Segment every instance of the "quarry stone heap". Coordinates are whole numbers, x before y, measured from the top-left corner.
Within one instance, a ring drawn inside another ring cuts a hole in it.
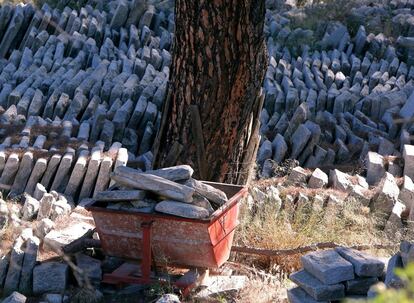
[[[159,126],[169,78],[174,36],[174,9],[172,1],[111,1],[89,0],[80,8],[69,7],[69,1],[59,0],[55,9],[46,4],[39,10],[30,4],[4,5],[0,7],[0,188],[6,196],[20,201],[22,206],[8,206],[6,201],[0,199],[0,227],[34,227],[22,229],[10,252],[0,256],[0,286],[8,296],[4,302],[26,302],[26,296],[36,295],[48,302],[69,300],[64,294],[74,275],[79,285],[85,282],[67,264],[58,262],[36,262],[40,248],[49,251],[59,250],[93,229],[93,220],[84,208],[91,198],[113,209],[125,211],[158,212],[186,217],[206,219],[228,199],[225,195],[192,178],[192,169],[185,167],[152,171],[152,146]],[[353,200],[379,218],[378,226],[397,239],[407,230],[414,231],[414,149],[413,145],[414,81],[413,1],[394,0],[357,6],[349,15],[360,24],[355,36],[341,22],[328,22],[321,33],[294,27],[295,18],[304,12],[291,1],[267,1],[265,32],[269,54],[269,64],[264,83],[265,99],[261,117],[261,139],[257,159],[260,177],[273,177],[277,166],[292,158],[299,163],[285,176],[284,182],[263,189],[253,188],[247,204],[251,207],[258,203],[274,203],[279,210],[295,211],[299,206],[306,205],[327,220],[334,220],[346,203]],[[303,257],[304,269],[290,277],[299,287],[289,291],[290,302],[331,301],[350,295],[367,295],[369,287],[384,278],[382,263],[365,254],[344,248],[314,253]],[[401,287],[401,281],[393,275],[392,268],[404,266],[412,257],[413,244],[402,242],[400,252],[389,261],[385,284],[390,287]],[[79,253],[73,259],[74,263],[86,269],[93,284],[100,285],[102,261]],[[390,18],[391,32],[399,37],[394,40],[382,34],[370,33],[372,25],[382,29],[380,21]],[[58,227],[59,219],[71,222],[70,226]],[[354,167],[362,169],[347,174]],[[289,192],[293,188],[302,190]]]
[[[51,147],[49,149],[29,148],[22,154],[22,147],[6,147],[0,144],[0,180],[3,192],[12,198],[19,197],[23,194],[31,195],[40,200],[39,192],[55,191],[65,195],[70,200],[75,203],[84,198],[88,198],[109,187],[109,175],[115,168],[121,165],[126,165],[128,161],[128,151],[121,144],[116,142],[112,144],[108,150],[104,152],[104,142],[98,141],[95,146],[91,148],[86,144],[80,145],[76,149],[70,146],[63,150]]]
[[[0,64],[0,77],[2,84],[0,92],[0,121],[6,125],[23,125],[30,120],[33,127],[39,124],[43,126],[63,127],[65,137],[77,139],[81,142],[91,142],[104,141],[106,150],[115,142],[121,142],[133,156],[141,155],[150,150],[160,122],[160,112],[165,94],[171,58],[170,51],[174,21],[171,11],[173,7],[158,9],[142,1],[126,2],[111,1],[108,6],[113,10],[105,11],[97,4],[87,5],[79,11],[66,7],[62,10],[50,8],[46,3],[41,10],[35,10],[31,4],[14,6],[6,5],[0,8],[0,14],[5,16],[0,32],[2,50]],[[4,145],[20,144],[24,148],[33,140],[30,135],[31,127],[26,127],[24,134],[19,134],[15,131],[17,138],[10,132],[3,134]],[[50,139],[45,131],[46,141]]]
[[[0,13],[5,17],[0,29],[2,38],[0,103],[1,121],[7,125],[21,125],[35,116],[40,124],[64,127],[65,136],[92,143],[101,140],[107,149],[116,141],[128,149],[130,161],[150,151],[160,123],[162,105],[166,93],[172,47],[174,24],[173,4],[168,1],[163,3],[136,1],[110,1],[106,9],[100,1],[91,1],[78,11],[65,6],[63,0],[55,10],[45,4],[38,12],[31,5],[3,6]],[[288,158],[297,159],[302,166],[314,168],[364,159],[370,150],[384,156],[401,157],[403,145],[410,144],[410,119],[414,113],[412,109],[413,78],[414,72],[409,63],[403,61],[400,50],[411,48],[410,39],[401,37],[395,45],[381,35],[369,34],[362,24],[355,37],[351,37],[346,27],[339,23],[329,23],[318,50],[311,50],[311,45],[301,44],[300,57],[285,45],[317,34],[309,30],[289,28],[297,10],[274,12],[274,5],[268,3],[265,28],[270,59],[264,86],[266,96],[261,118],[262,139],[257,161],[263,169],[269,166],[270,159],[278,163]],[[16,137],[9,133],[3,134],[4,146],[12,146],[18,144],[24,148],[33,142],[29,131]],[[369,11],[368,7],[359,6],[352,14],[372,14],[396,5],[389,3]],[[412,14],[412,7],[406,3],[397,6]],[[40,137],[37,145],[50,140],[46,133],[46,139]],[[398,173],[398,163],[394,163],[393,168]],[[403,35],[410,32],[403,30],[397,34]]]
[[[358,3],[351,11],[350,22],[355,19],[361,24],[355,36],[351,36],[346,26],[339,22],[322,21],[324,32],[318,33],[309,29],[295,28],[295,23],[309,13],[305,8],[295,8],[294,1],[290,2],[281,1],[285,6],[276,5],[274,1],[267,1],[268,9],[266,13],[265,31],[270,59],[264,85],[266,96],[261,117],[261,144],[258,154],[258,163],[261,171],[259,176],[266,177],[272,176],[269,169],[272,165],[282,163],[284,159],[298,159],[300,166],[312,168],[331,167],[335,165],[345,165],[354,166],[364,162],[369,151],[388,158],[390,165],[390,172],[395,175],[401,175],[403,168],[400,162],[405,144],[411,145],[413,107],[413,80],[414,70],[407,52],[411,54],[414,44],[409,37],[400,36],[395,43],[383,34],[375,35],[367,31],[378,21],[377,15],[389,17],[393,24],[392,35],[409,35],[414,13],[412,5],[406,1],[389,1],[367,5]]]

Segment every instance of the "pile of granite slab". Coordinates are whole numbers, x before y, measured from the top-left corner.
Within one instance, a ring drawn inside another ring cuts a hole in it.
[[[55,9],[46,4],[40,10],[30,4],[0,5],[0,172],[3,164],[14,172],[18,163],[29,169],[39,169],[34,178],[44,169],[44,157],[48,163],[46,170],[59,177],[57,181],[47,180],[46,189],[68,194],[76,200],[93,196],[108,185],[109,175],[116,167],[116,160],[107,156],[114,145],[126,149],[125,165],[136,163],[145,170],[150,170],[152,165],[152,146],[160,123],[164,98],[166,94],[172,55],[175,23],[172,1],[85,1],[82,7],[74,6],[72,1],[61,0]],[[264,82],[265,99],[261,117],[261,139],[257,160],[260,170],[259,177],[272,177],[271,168],[288,159],[296,159],[303,168],[346,166],[354,167],[356,163],[367,170],[367,180],[370,185],[382,180],[386,171],[396,177],[407,175],[405,165],[410,170],[411,151],[403,148],[412,144],[414,108],[414,69],[400,50],[410,49],[412,42],[410,38],[401,36],[396,44],[382,34],[374,35],[362,24],[353,38],[344,23],[328,22],[322,32],[319,44],[297,43],[308,38],[311,42],[317,33],[308,29],[294,28],[293,10],[280,10],[268,1],[264,30],[269,52],[269,64]],[[356,7],[352,14],[381,12],[384,8],[390,9],[395,16],[414,15],[412,5],[405,1],[385,1],[381,5],[375,4],[372,9],[363,5]],[[14,186],[14,176],[5,176],[2,184],[16,188],[18,195],[28,176],[22,174]],[[75,179],[82,179],[92,174],[83,190]],[[85,167],[85,160],[93,163],[89,175]],[[56,173],[60,164],[55,163],[61,163],[66,176]],[[95,189],[101,169],[103,182]],[[407,35],[410,31],[408,26],[398,34]],[[88,148],[90,157],[77,151]],[[29,155],[21,157],[28,152],[33,154],[32,164]],[[42,182],[30,182],[29,195],[34,184]],[[292,7],[290,0],[281,7]],[[300,49],[291,49],[292,44],[299,45]]]
[[[290,279],[299,286],[292,289],[288,290],[288,299],[290,303],[294,303],[331,302],[340,301],[346,298],[366,298],[370,287],[383,279],[385,264],[380,260],[368,254],[352,249],[344,247],[339,247],[333,250],[329,250],[313,252],[301,257],[303,269],[298,272],[291,274]]]
[[[63,137],[74,144],[104,142],[104,152],[115,142],[119,142],[127,149],[131,163],[136,160],[150,162],[149,154],[161,119],[161,112],[166,91],[172,57],[175,21],[172,1],[91,1],[86,1],[83,7],[74,7],[72,1],[61,0],[55,9],[46,4],[39,10],[30,4],[4,5],[0,7],[0,118],[0,143],[5,148],[39,146],[44,140],[47,147],[56,148],[62,143],[46,127],[63,128]],[[409,49],[412,42],[409,37],[399,37],[397,45],[382,34],[370,34],[362,24],[353,38],[345,25],[338,22],[328,22],[318,45],[297,42],[304,40],[312,41],[317,33],[310,30],[293,27],[292,11],[280,10],[268,1],[264,27],[270,57],[264,85],[266,97],[261,115],[261,143],[258,155],[258,164],[263,169],[287,159],[297,159],[302,167],[318,167],[350,163],[364,159],[370,150],[384,156],[401,157],[403,145],[412,143],[410,137],[414,132],[410,120],[414,115],[414,69],[399,49]],[[395,16],[414,15],[411,5],[406,1],[391,1],[381,5],[394,11]],[[370,10],[362,5],[352,11],[356,14]],[[38,126],[45,131],[37,143],[39,135],[35,130]],[[290,48],[291,44],[301,46],[295,51]],[[378,11],[376,3],[370,13]],[[408,35],[409,31],[403,30],[400,35]]]
[[[171,58],[170,49],[173,35],[174,21],[171,4],[168,0],[159,8],[152,5],[155,1],[90,1],[79,9],[67,7],[52,8],[46,4],[39,10],[30,4],[21,4],[14,6],[7,4],[0,6],[0,14],[2,21],[0,25],[0,122],[5,125],[22,125],[33,115],[46,124],[65,124],[67,128],[80,129],[79,138],[94,143],[99,140],[104,142],[107,150],[113,142],[121,142],[132,155],[143,154],[150,150],[161,118],[161,109],[165,93]],[[8,133],[0,136],[4,140],[13,135]]]
[[[385,156],[401,156],[402,146],[411,143],[410,135],[412,131],[410,120],[413,116],[414,88],[413,81],[414,69],[399,61],[392,46],[388,46],[388,51],[383,57],[377,58],[367,51],[362,58],[353,54],[351,49],[349,55],[337,49],[311,53],[305,49],[301,57],[294,58],[287,49],[283,49],[282,57],[278,61],[274,58],[270,62],[265,81],[266,98],[261,115],[261,132],[263,136],[258,155],[258,164],[264,168],[266,159],[279,163],[288,158],[297,159],[304,167],[316,167],[350,163],[348,161],[363,159],[370,150]]]
[[[412,38],[400,36],[397,43],[382,33],[377,35],[367,31],[362,21],[357,23],[361,25],[353,38],[345,25],[339,22],[324,22],[323,31],[318,34],[310,29],[294,28],[295,10],[301,18],[307,9],[294,9],[286,12],[267,10],[265,29],[270,60],[264,84],[266,95],[264,106],[261,116],[261,130],[262,138],[257,160],[261,169],[266,169],[272,162],[281,163],[285,159],[297,159],[302,167],[320,167],[338,165],[353,165],[364,162],[369,151],[375,152],[383,156],[401,158],[404,144],[411,144],[414,93],[413,84],[414,68],[403,53],[414,46]],[[370,5],[357,5],[352,11],[352,15],[369,10],[372,17],[378,19],[382,12],[398,15],[405,14],[409,20],[413,19],[414,11],[408,1],[384,1]],[[409,36],[404,29],[395,34]],[[266,172],[260,175],[266,177]]]
[[[108,150],[104,152],[104,142],[99,141],[94,145],[85,144],[70,146],[65,146],[57,148],[52,146],[48,149],[40,148],[40,141],[44,142],[44,135],[39,135],[35,148],[12,147],[5,149],[0,149],[0,177],[1,191],[10,198],[20,198],[23,194],[34,195],[38,192],[56,191],[63,194],[73,202],[77,202],[84,198],[92,197],[100,191],[105,190],[109,187],[110,173],[118,166],[127,164],[128,158],[128,152],[120,143],[114,142]]]
[[[354,31],[362,24],[369,34],[364,33],[359,39],[366,37],[366,41],[374,54],[384,51],[384,47],[396,40],[398,36],[411,38],[414,28],[414,21],[412,17],[414,14],[414,4],[412,0],[395,0],[373,1],[366,0],[354,1],[337,1],[325,2],[308,0],[303,6],[297,7],[298,1],[292,0],[284,1],[267,1],[267,6],[272,14],[268,14],[268,18],[274,17],[273,22],[266,23],[266,32],[273,32],[281,26],[279,19],[284,23],[292,20],[292,24],[303,24],[303,20],[310,19],[315,21],[315,12],[318,18],[322,12],[331,13],[329,10],[334,10],[343,9],[342,21]],[[347,30],[345,25],[328,17],[323,19],[317,19],[317,24],[320,27],[305,28],[305,29],[295,26],[286,27],[283,32],[278,38],[285,39],[288,45],[294,49],[300,49],[301,45],[293,42],[298,41],[304,45],[314,43],[320,48],[332,47],[336,43],[344,46],[346,41],[352,38],[350,34],[351,30]],[[400,56],[405,59],[411,66],[412,62],[412,46],[414,45],[405,42],[401,44],[397,42],[398,51]],[[355,46],[355,53],[359,53],[362,49]],[[285,6],[274,7],[277,2]]]
[[[55,257],[56,253],[60,254],[61,250],[69,244],[87,234],[92,234],[94,229],[93,219],[85,216],[80,207],[73,209],[71,203],[54,191],[44,194],[39,201],[35,198],[27,195],[23,206],[17,203],[7,203],[0,198],[0,229],[6,228],[9,232],[8,237],[11,242],[9,247],[3,244],[0,250],[0,288],[2,297],[12,296],[1,302],[30,302],[27,297],[42,299],[46,302],[63,302],[69,302],[69,296],[73,295],[69,289],[73,286],[72,271],[72,267]],[[86,272],[92,282],[101,281],[101,272],[100,261],[80,253],[74,257],[73,261]],[[44,255],[49,256],[46,261]]]
[[[45,251],[42,240],[32,233],[31,229],[25,229],[14,242],[11,252],[0,257],[0,287],[2,291],[3,300],[1,302],[13,303],[37,302],[71,302],[74,296],[73,292],[73,288],[77,286],[84,286],[86,278],[95,288],[93,295],[97,297],[101,300],[103,295],[99,290],[102,277],[102,261],[87,254],[83,253],[77,253],[73,258],[73,263],[86,272],[84,275],[80,275],[76,268],[58,260],[48,260],[39,262],[39,256]],[[79,237],[83,234],[78,234],[74,235]],[[76,231],[72,229],[73,232],[79,232],[79,229]]]
[[[406,176],[410,178],[414,178],[414,145],[408,144],[403,144],[401,147],[402,154],[399,157],[395,156],[384,156],[378,153],[374,152],[368,152],[366,159],[367,180],[368,184],[373,185],[377,184],[383,177],[387,172],[391,174],[395,177],[399,177]]]
[[[8,296],[15,292],[19,292],[20,295],[14,295],[26,299],[24,295],[31,296],[40,296],[43,294],[52,293],[59,297],[63,297],[61,293],[65,292],[69,279],[69,267],[66,263],[54,262],[50,262],[38,264],[37,260],[39,252],[40,241],[38,237],[34,235],[31,229],[26,229],[15,241],[11,250],[10,254],[5,255],[0,258],[0,284],[3,296]],[[20,301],[4,301],[7,302],[22,302]]]
[[[412,17],[414,13],[414,2],[411,0],[389,0],[385,1],[371,1],[352,10],[349,18],[351,22],[355,22],[358,24],[367,24],[370,29],[377,31],[387,27],[388,35],[397,36],[402,36],[403,39],[397,41],[398,50],[404,58],[407,58],[407,62],[411,65],[414,63],[413,58],[414,50],[412,42],[412,38],[414,31],[414,21]],[[384,34],[379,33],[376,37],[378,39],[385,39]]]
[[[117,167],[111,177],[113,184],[109,190],[100,192],[94,197],[95,206],[103,206],[108,209],[125,211],[149,213],[158,212],[187,218],[198,219],[205,219],[211,216],[217,209],[225,204],[228,200],[226,194],[222,191],[214,187],[192,178],[193,170],[190,166],[186,165],[177,166],[142,172],[140,170],[122,166]]]
[[[151,149],[161,116],[161,108],[166,88],[171,58],[170,51],[174,29],[173,6],[170,0],[156,7],[159,1],[84,1],[83,8],[63,0],[54,9],[45,3],[40,9],[31,4],[1,4],[0,9],[0,175],[1,191],[13,198],[25,193],[32,196],[37,188],[47,191],[57,191],[76,203],[108,188],[111,172],[118,166],[133,162],[146,169],[151,168],[152,156]]]
[[[85,210],[81,204],[76,206],[71,197],[53,190],[48,191],[41,183],[37,183],[32,194],[24,193],[21,198],[21,203],[17,200],[5,202],[0,192],[0,235],[3,241],[0,250],[0,289],[4,302],[30,302],[35,297],[43,302],[70,302],[69,297],[73,295],[72,290],[74,285],[83,286],[79,282],[75,285],[72,277],[78,273],[65,262],[56,257],[66,246],[87,234],[92,234],[95,227],[93,219]],[[72,261],[85,271],[92,282],[101,281],[101,261],[82,254],[77,254]],[[94,186],[90,186],[89,190],[94,190]]]

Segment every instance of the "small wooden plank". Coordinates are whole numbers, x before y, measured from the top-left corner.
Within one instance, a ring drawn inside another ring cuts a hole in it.
[[[154,156],[153,163],[153,167],[157,165],[158,164],[160,160],[160,156],[159,152],[161,141],[166,134],[168,127],[166,126],[168,122],[169,114],[171,110],[171,95],[172,91],[170,85],[168,85],[167,92],[167,93],[164,100],[163,106],[160,126],[153,144],[153,152]]]
[[[231,252],[235,252],[256,255],[271,257],[284,256],[290,255],[301,254],[312,251],[323,249],[330,249],[339,247],[343,247],[342,246],[333,242],[321,242],[323,243],[318,243],[307,246],[300,247],[291,249],[285,249],[277,250],[256,248],[250,247],[232,246]],[[388,249],[395,248],[399,245],[373,244],[366,245],[359,245],[351,246],[349,247],[358,250],[381,249]]]
[[[165,161],[165,166],[167,167],[172,166],[176,164],[178,159],[181,154],[184,147],[178,141],[174,141],[168,154]]]
[[[237,177],[237,184],[248,184],[251,178],[252,166],[253,168],[252,162],[255,161],[259,145],[260,138],[259,134],[260,126],[260,110],[262,109],[265,97],[262,89],[258,99],[257,105],[252,114],[253,122],[250,135],[247,139],[246,147],[243,154],[241,163],[240,172]]]

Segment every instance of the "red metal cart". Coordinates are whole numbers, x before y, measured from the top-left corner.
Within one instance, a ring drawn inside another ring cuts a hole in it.
[[[90,204],[87,208],[92,213],[104,252],[108,255],[131,260],[141,260],[141,266],[126,263],[112,273],[104,275],[104,282],[117,284],[121,283],[142,284],[151,283],[154,279],[150,269],[153,263],[158,266],[179,266],[183,268],[218,268],[229,259],[235,230],[238,224],[239,202],[246,195],[247,191],[245,187],[219,183],[204,182],[226,192],[229,201],[213,213],[211,217],[205,220],[183,218],[175,216],[156,213],[151,214],[118,210],[107,209],[105,203],[97,202]],[[135,275],[138,270],[141,276]]]

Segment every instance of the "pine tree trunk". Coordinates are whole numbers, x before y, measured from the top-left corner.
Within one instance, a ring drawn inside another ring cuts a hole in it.
[[[267,65],[267,56],[263,32],[265,5],[265,0],[175,0],[176,23],[173,60],[170,76],[169,92],[164,105],[161,127],[157,136],[154,149],[154,167],[163,167],[180,164],[188,164],[194,167],[197,178],[207,180],[237,184],[245,184],[248,180],[251,169],[254,165],[259,139],[259,116],[263,102],[261,87]]]

